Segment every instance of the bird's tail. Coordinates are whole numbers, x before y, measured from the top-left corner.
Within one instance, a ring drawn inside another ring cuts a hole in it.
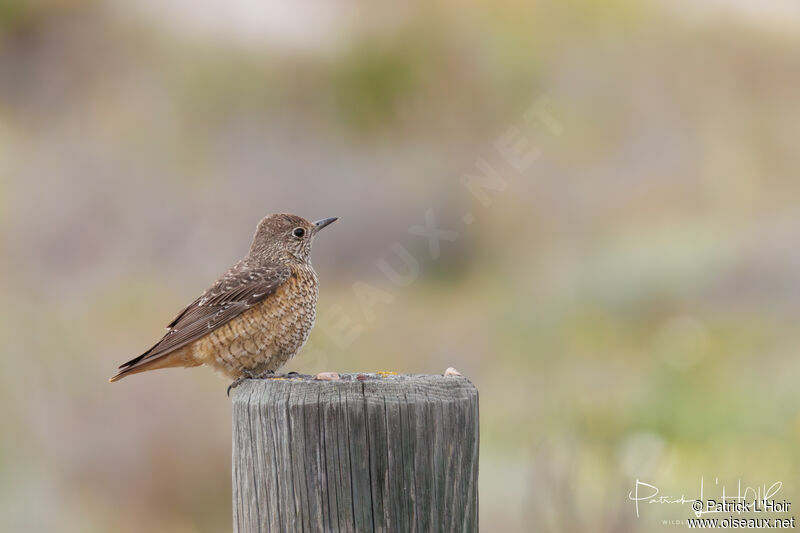
[[[118,371],[113,377],[109,378],[109,382],[115,382],[129,375],[162,368],[183,367],[190,367],[202,365],[202,362],[196,360],[192,355],[191,349],[187,346],[174,352],[169,353],[157,358],[148,359],[142,355],[120,366]]]

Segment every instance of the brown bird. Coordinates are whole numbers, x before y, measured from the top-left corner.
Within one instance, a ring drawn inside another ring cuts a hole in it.
[[[315,321],[319,281],[309,259],[313,239],[317,232],[336,221],[336,216],[312,223],[299,216],[277,213],[260,220],[248,254],[232,267],[186,308],[167,327],[167,332],[159,342],[143,354],[120,366],[120,371],[109,380],[114,382],[128,375],[159,368],[209,366],[234,380],[230,387],[236,387],[243,379],[261,377],[274,373],[303,348]]]

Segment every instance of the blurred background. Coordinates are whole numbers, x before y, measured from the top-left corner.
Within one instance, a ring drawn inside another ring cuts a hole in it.
[[[663,518],[686,519],[689,507],[646,506],[638,519],[628,496],[637,478],[659,487],[662,494],[697,496],[700,482],[759,487],[781,481],[786,499],[800,497],[800,408],[797,322],[800,315],[800,146],[800,7],[793,0],[605,0],[285,3],[271,0],[203,1],[0,0],[0,311],[0,530],[28,532],[214,532],[230,530],[230,410],[225,381],[208,370],[164,370],[108,384],[116,366],[149,348],[170,318],[246,251],[256,224],[266,213],[293,212],[311,219],[340,215],[342,221],[318,237],[312,257],[322,283],[318,322],[308,346],[287,370],[439,373],[454,365],[478,386],[481,396],[480,514],[483,531],[657,531]],[[541,155],[520,171],[499,154],[494,144],[508,132]],[[461,183],[486,160],[507,186],[486,191],[485,205]],[[403,273],[398,244],[417,260],[420,274],[407,286],[396,286],[377,266],[383,260]],[[413,228],[425,225],[426,212],[458,238],[441,241],[437,258]],[[357,282],[382,290],[382,302],[365,309],[354,288]],[[524,117],[538,101],[557,124]]]

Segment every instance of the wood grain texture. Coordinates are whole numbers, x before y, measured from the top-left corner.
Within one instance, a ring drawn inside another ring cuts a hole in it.
[[[478,391],[463,377],[423,376],[379,376],[369,373],[363,382],[350,373],[338,381],[314,381],[310,379],[247,380],[233,392],[233,509],[234,531],[240,533],[271,532],[469,532],[478,531],[478,466],[479,436]]]

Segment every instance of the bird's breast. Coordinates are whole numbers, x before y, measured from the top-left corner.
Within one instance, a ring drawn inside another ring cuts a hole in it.
[[[290,278],[271,295],[258,304],[197,341],[194,347],[195,356],[206,364],[215,368],[232,378],[240,377],[245,370],[260,373],[269,370],[276,371],[301,349],[305,343],[315,322],[318,293],[317,276],[309,266],[295,268]]]

